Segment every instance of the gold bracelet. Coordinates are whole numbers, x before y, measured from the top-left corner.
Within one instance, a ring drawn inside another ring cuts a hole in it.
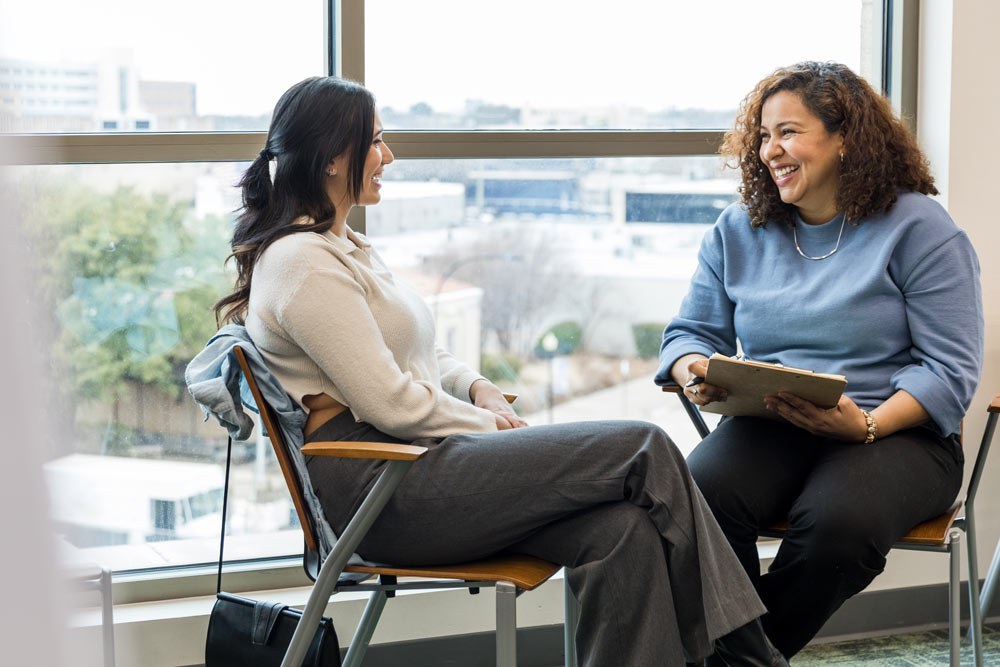
[[[864,442],[865,446],[872,443],[878,438],[878,425],[873,415],[868,410],[861,410],[866,422],[867,430],[866,438]]]

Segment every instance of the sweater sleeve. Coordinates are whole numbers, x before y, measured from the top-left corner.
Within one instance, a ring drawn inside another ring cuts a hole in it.
[[[486,378],[470,368],[442,348],[437,346],[436,353],[441,376],[441,385],[448,394],[465,402],[471,402],[470,389],[472,384],[478,380]]]
[[[412,373],[402,369],[386,344],[365,297],[364,290],[348,267],[336,262],[325,262],[302,272],[301,280],[276,309],[276,317],[284,330],[333,382],[356,418],[371,424],[389,435],[409,440],[467,432],[485,432],[495,430],[495,419],[491,413],[451,396],[437,383],[416,379]]]
[[[684,355],[695,353],[710,356],[716,352],[730,356],[736,353],[736,337],[734,325],[734,305],[726,291],[723,279],[725,268],[721,228],[718,223],[703,240],[698,257],[698,264],[688,292],[681,304],[679,312],[669,323],[665,329],[660,350],[660,364],[654,379],[655,383],[662,386],[673,383],[670,371],[675,362]]]
[[[894,390],[903,390],[910,394],[924,407],[941,433],[945,435],[959,432],[960,425],[978,384],[984,347],[984,328],[978,258],[967,236],[960,230],[918,260],[901,284],[912,341],[911,354],[917,363],[903,367],[893,375],[890,381]]]

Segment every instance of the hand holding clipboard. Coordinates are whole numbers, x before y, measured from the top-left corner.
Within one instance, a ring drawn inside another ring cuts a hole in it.
[[[836,406],[847,384],[847,378],[842,375],[820,373],[768,363],[736,359],[716,353],[710,356],[704,382],[726,389],[728,396],[726,401],[709,403],[699,408],[705,412],[736,416],[755,416],[776,418],[775,414],[765,408],[764,397],[784,392],[792,393],[825,409]]]

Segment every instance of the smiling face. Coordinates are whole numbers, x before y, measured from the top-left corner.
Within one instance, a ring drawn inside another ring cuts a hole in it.
[[[348,210],[355,205],[367,206],[379,203],[380,199],[381,179],[384,167],[394,161],[394,156],[382,137],[383,131],[379,114],[375,112],[371,138],[364,164],[361,188],[356,201],[348,193],[347,176],[350,168],[351,150],[346,151],[330,162],[327,169],[327,190],[338,211],[337,221],[346,220]]]
[[[796,206],[802,219],[809,224],[823,224],[837,215],[836,197],[838,189],[843,138],[839,133],[829,133],[820,119],[808,110],[798,93],[780,90],[765,101],[762,108],[760,129],[761,141],[759,155],[778,188],[782,202]]]
[[[394,161],[394,156],[382,137],[383,131],[379,114],[375,111],[374,118],[374,124],[372,140],[364,165],[364,178],[358,200],[355,205],[376,205],[380,200],[381,178],[384,167]]]

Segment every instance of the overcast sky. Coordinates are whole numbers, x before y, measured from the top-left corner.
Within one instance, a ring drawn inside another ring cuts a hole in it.
[[[534,107],[579,107],[624,104],[650,109],[673,107],[734,108],[754,83],[775,67],[805,59],[838,60],[855,68],[860,67],[862,0],[691,0],[684,2],[669,0],[419,0],[368,0],[366,7],[367,82],[382,105],[404,108],[422,100],[438,110],[460,110],[467,99]],[[324,73],[322,1],[318,0],[178,0],[168,3],[137,0],[0,0],[0,55],[33,60],[91,62],[112,51],[135,66],[142,79],[196,82],[199,114],[268,114],[281,91],[305,76]]]

